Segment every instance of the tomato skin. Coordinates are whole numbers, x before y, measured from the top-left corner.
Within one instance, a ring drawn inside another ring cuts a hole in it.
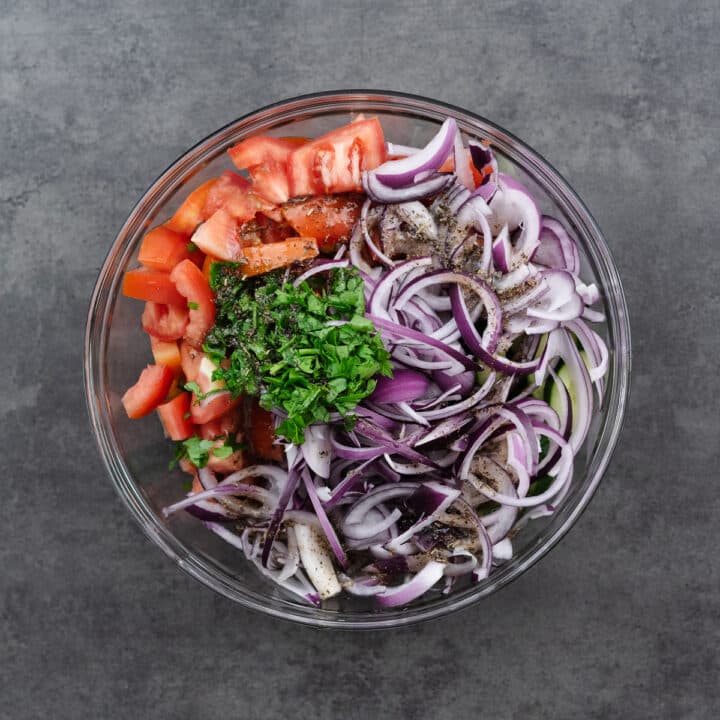
[[[294,262],[312,259],[320,253],[315,238],[309,237],[293,237],[282,241],[261,245],[246,247],[244,251],[244,263],[240,268],[241,273],[244,277],[248,277],[266,273],[272,270],[287,266]]]
[[[285,162],[268,161],[260,165],[250,168],[249,173],[253,181],[253,190],[263,198],[272,203],[279,204],[287,201],[289,197],[289,184],[287,174],[287,166]]]
[[[254,167],[267,162],[285,163],[290,153],[301,144],[305,144],[303,140],[293,139],[277,138],[266,136],[255,136],[242,141],[227,151],[234,165],[241,170]]]
[[[237,398],[232,398],[230,392],[225,392],[213,394],[206,398],[198,402],[196,397],[193,393],[193,399],[190,410],[193,422],[198,425],[202,425],[222,416],[238,406],[242,400],[241,396]]]
[[[241,425],[241,415],[239,405],[222,415],[197,427],[197,433],[203,439],[214,439],[227,437],[238,432]]]
[[[263,199],[253,191],[250,182],[245,178],[232,171],[228,170],[221,175],[208,194],[203,210],[204,217],[208,218],[221,209],[241,223],[253,218],[256,213],[274,209],[275,204]]]
[[[328,133],[292,151],[288,159],[288,178],[291,197],[331,193],[362,191],[361,176],[362,171],[375,169],[386,160],[386,150],[382,128],[376,117],[368,120],[357,121]]]
[[[146,269],[126,271],[123,279],[122,292],[127,297],[169,305],[174,305],[182,307],[186,306],[186,299],[177,290],[168,273],[162,271]]]
[[[207,254],[219,259],[234,262],[243,257],[242,246],[239,237],[239,222],[224,209],[219,209],[196,230],[191,241]]]
[[[183,337],[188,326],[189,316],[187,309],[174,305],[161,304],[147,301],[141,319],[143,330],[150,335],[152,339],[167,342],[175,341]]]
[[[187,300],[189,319],[184,335],[188,342],[196,347],[200,347],[207,333],[214,324],[216,312],[214,297],[207,280],[200,269],[191,260],[184,260],[173,269],[170,278],[175,284],[179,293],[183,295]]]
[[[165,400],[175,375],[171,369],[162,365],[148,365],[141,373],[137,382],[125,392],[121,400],[129,418],[134,419],[143,417],[151,413]]]
[[[347,195],[324,195],[290,201],[281,207],[283,217],[294,229],[298,235],[315,237],[321,252],[333,252],[341,240],[348,240],[359,217],[362,203],[361,196],[349,194]]]
[[[180,345],[181,366],[183,373],[187,382],[196,382],[199,374],[200,366],[202,359],[205,355],[202,351],[197,349],[184,340]]]
[[[271,413],[260,406],[256,399],[252,400],[248,425],[250,444],[254,455],[259,458],[279,462],[283,459],[284,451],[282,446],[274,443],[276,437],[274,427],[274,419]]]
[[[149,231],[144,237],[139,251],[138,260],[144,267],[169,272],[182,260],[190,259],[197,264],[202,264],[202,254],[197,251],[188,251],[189,236],[174,232],[163,226],[159,226]]]
[[[207,181],[190,193],[180,206],[171,219],[164,224],[169,230],[189,236],[194,232],[196,228],[205,218],[203,211],[206,201],[211,189],[216,183],[218,179],[214,178]]]
[[[207,467],[215,473],[228,474],[242,469],[246,466],[244,450],[238,449],[233,452],[230,456],[222,458],[217,456],[210,452],[208,459]],[[254,484],[251,482],[243,481],[249,484]],[[237,437],[235,442],[238,442]]]
[[[171,400],[158,406],[157,411],[164,429],[166,436],[170,439],[176,441],[186,440],[194,434],[194,426],[190,417],[190,410],[191,396],[189,392],[182,392]]]
[[[164,341],[151,336],[151,348],[153,355],[156,364],[160,364],[165,366],[177,373],[182,369],[182,363],[180,351],[177,341]]]

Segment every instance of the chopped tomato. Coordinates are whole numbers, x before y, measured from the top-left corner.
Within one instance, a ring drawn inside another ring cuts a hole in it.
[[[129,418],[135,419],[143,417],[149,414],[154,410],[165,400],[174,377],[172,370],[162,365],[148,365],[142,372],[136,384],[127,390],[121,400]]]
[[[215,439],[228,436],[238,432],[241,424],[241,418],[238,406],[236,406],[226,413],[208,422],[197,427],[197,431],[200,437],[204,439]]]
[[[230,391],[213,394],[199,401],[193,394],[193,401],[191,405],[191,413],[192,419],[195,424],[205,424],[227,413],[234,408],[238,406],[243,398],[232,398]]]
[[[196,228],[205,218],[203,211],[209,192],[218,180],[215,178],[207,181],[191,192],[189,196],[185,199],[170,220],[165,223],[165,227],[175,232],[181,233],[185,235],[190,235],[194,232]]]
[[[261,214],[257,214],[255,219],[247,222],[242,225],[239,230],[242,246],[256,245],[274,242],[278,242],[297,235],[294,229],[288,224],[284,222],[278,222]]]
[[[287,175],[287,166],[285,162],[279,162],[269,161],[259,165],[255,166],[249,169],[249,174],[253,181],[253,190],[265,199],[274,204],[279,204],[287,201],[289,197],[289,185]]]
[[[220,209],[201,225],[191,239],[202,251],[219,259],[230,261],[237,261],[243,256],[241,243],[239,239],[239,222],[225,210]]]
[[[294,200],[283,205],[281,209],[284,219],[302,236],[316,237],[321,252],[333,252],[340,240],[348,240],[359,217],[362,198],[356,195],[322,195],[304,199]]]
[[[195,348],[187,342],[183,341],[180,345],[181,366],[187,382],[197,382],[198,374],[200,369],[200,365],[205,355],[202,351]]]
[[[218,179],[216,184],[212,187],[207,197],[203,210],[204,217],[209,218],[217,211],[221,209],[240,222],[244,222],[253,218],[257,212],[271,210],[275,207],[274,203],[269,202],[253,192],[250,182],[245,178],[232,171],[225,171]]]
[[[273,417],[271,413],[260,406],[254,398],[250,409],[249,426],[249,437],[252,450],[254,455],[265,460],[281,461],[284,454],[282,446],[274,443],[276,438]]]
[[[154,339],[168,343],[182,338],[188,325],[189,317],[187,309],[176,305],[170,305],[152,302],[147,302],[141,320],[143,329]]]
[[[175,371],[181,370],[182,364],[180,350],[177,342],[171,341],[170,342],[151,337],[151,348],[153,355],[156,364],[161,364]]]
[[[381,126],[377,118],[352,123],[330,132],[292,151],[288,159],[288,178],[291,197],[319,194],[358,191],[362,190],[361,173],[366,170],[373,170],[386,160],[386,148]]]
[[[290,153],[301,144],[308,142],[301,138],[277,138],[266,136],[255,136],[242,141],[227,151],[234,165],[241,170],[254,167],[267,162],[285,163]]]
[[[226,457],[218,457],[211,451],[209,454],[207,467],[215,473],[228,474],[242,469],[246,466],[245,455],[242,449],[237,449],[230,455]],[[241,435],[235,438],[235,442],[239,443],[242,439]],[[218,445],[223,444],[219,440]]]
[[[151,230],[145,235],[139,251],[138,260],[143,266],[153,269],[169,272],[180,262],[185,259],[190,259],[198,265],[202,260],[202,253],[192,249],[188,236],[171,231],[162,225]]]
[[[189,320],[184,336],[189,343],[197,347],[201,346],[207,333],[215,322],[215,308],[214,297],[207,280],[200,269],[191,260],[184,260],[174,268],[170,276],[180,293],[186,298],[189,315]]]
[[[185,440],[194,434],[194,427],[190,415],[190,408],[191,396],[189,392],[182,392],[173,399],[159,406],[157,411],[163,426],[166,436],[172,440],[177,441]]]
[[[297,237],[278,242],[243,248],[244,262],[241,267],[242,274],[247,277],[265,273],[275,269],[289,265],[294,262],[311,259],[317,256],[319,252],[316,240],[311,237]]]
[[[474,185],[477,188],[482,183],[483,175],[475,166],[470,153],[467,149],[467,161],[472,174]],[[451,154],[439,169],[438,172],[454,172],[454,155]]]
[[[186,307],[186,298],[179,293],[170,277],[170,273],[157,270],[143,269],[126,271],[123,281],[122,292],[128,297],[152,302]]]
[[[211,265],[219,261],[217,257],[207,254],[203,262],[202,269],[202,273],[210,283]]]

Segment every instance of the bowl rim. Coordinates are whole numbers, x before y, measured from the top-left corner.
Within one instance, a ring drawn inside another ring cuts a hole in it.
[[[88,306],[84,343],[83,382],[89,420],[103,463],[120,498],[142,529],[184,572],[220,594],[252,610],[309,626],[345,629],[375,629],[404,626],[442,616],[466,608],[509,584],[541,559],[565,536],[586,508],[606,470],[616,448],[622,430],[629,395],[632,354],[627,303],[612,252],[591,212],[562,175],[539,153],[507,130],[478,114],[439,100],[401,92],[370,89],[328,90],[301,95],[271,103],[231,121],[183,152],[142,193],[110,246],[98,275]],[[184,182],[183,172],[198,164],[198,155],[210,152],[231,130],[252,123],[280,121],[285,114],[292,120],[302,108],[313,116],[319,108],[339,112],[351,103],[386,104],[386,112],[400,111],[430,120],[440,120],[451,114],[462,126],[489,132],[509,156],[521,155],[524,169],[529,166],[547,182],[542,186],[560,206],[574,218],[576,229],[592,241],[589,250],[599,252],[593,259],[604,275],[608,327],[616,348],[611,354],[612,374],[605,401],[613,411],[604,420],[590,461],[597,459],[592,477],[575,504],[563,506],[548,526],[546,536],[523,553],[507,572],[494,572],[485,582],[455,596],[451,595],[429,605],[353,614],[303,607],[288,602],[279,607],[252,593],[241,592],[227,580],[214,573],[160,521],[139,492],[124,461],[110,421],[109,403],[99,401],[105,387],[108,316],[120,282],[112,267],[121,264],[134,249],[129,241],[141,217],[148,217],[168,193],[167,187]]]

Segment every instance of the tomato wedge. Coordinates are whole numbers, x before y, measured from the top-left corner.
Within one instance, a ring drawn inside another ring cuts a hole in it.
[[[243,253],[245,262],[241,267],[241,273],[247,277],[262,274],[278,268],[287,266],[295,262],[314,258],[320,253],[315,238],[309,237],[297,237],[278,242],[244,248]]]
[[[180,262],[185,259],[192,259],[197,265],[202,263],[202,254],[196,250],[192,250],[188,236],[174,232],[163,226],[159,226],[149,231],[144,237],[140,247],[138,258],[139,262],[147,268],[169,272]]]
[[[228,412],[208,422],[197,427],[197,432],[200,437],[204,439],[214,439],[227,437],[238,432],[241,425],[241,413],[239,408],[235,407]]]
[[[205,354],[191,345],[184,341],[180,343],[181,368],[187,382],[196,382],[197,380],[201,362]]]
[[[190,193],[177,210],[170,220],[165,223],[165,227],[172,231],[186,235],[191,235],[199,224],[204,220],[203,209],[209,193],[212,188],[216,183],[218,179],[214,178],[207,181]]]
[[[291,201],[280,207],[284,218],[300,236],[315,237],[322,252],[333,252],[341,240],[349,240],[353,228],[359,217],[362,203],[362,196],[353,195],[324,195]]]
[[[207,197],[203,210],[203,217],[208,218],[221,209],[240,222],[244,222],[253,218],[257,212],[274,210],[275,204],[267,201],[254,192],[249,181],[245,178],[232,171],[225,171],[217,180],[216,184],[212,187]]]
[[[153,355],[156,364],[160,364],[170,368],[176,372],[181,370],[182,365],[182,361],[179,347],[177,342],[172,341],[170,342],[151,337],[151,348]]]
[[[158,406],[157,411],[164,429],[166,436],[172,440],[177,441],[185,440],[194,434],[194,426],[190,417],[190,412],[191,394],[188,392],[182,392],[173,399]]]
[[[363,171],[375,169],[386,160],[386,148],[382,129],[379,121],[375,118],[352,123],[328,133],[292,151],[288,159],[288,178],[291,197],[362,190],[361,175]]]
[[[129,418],[134,419],[140,418],[149,414],[154,410],[165,400],[174,378],[174,374],[171,369],[162,365],[148,365],[141,373],[139,378],[135,385],[128,389],[121,399],[123,405]]]
[[[222,416],[238,406],[242,399],[241,397],[236,398],[232,398],[230,391],[214,394],[198,401],[194,394],[190,410],[193,422],[196,424],[204,424]]]
[[[189,316],[189,321],[185,330],[184,337],[193,346],[200,347],[207,333],[215,322],[215,310],[214,297],[207,280],[200,269],[191,260],[184,260],[174,268],[170,276],[180,294],[186,298]]]
[[[122,291],[125,296],[133,298],[152,302],[185,307],[186,303],[185,297],[179,293],[171,279],[168,272],[146,269],[138,269],[125,272],[123,282]]]
[[[250,409],[249,426],[249,437],[253,454],[259,458],[278,462],[282,460],[284,453],[282,446],[274,443],[276,438],[273,417],[271,413],[260,406],[254,398]]]
[[[267,162],[285,163],[290,153],[300,145],[305,144],[306,140],[298,138],[276,138],[268,136],[256,136],[242,141],[227,151],[234,165],[241,170],[254,167]]]
[[[179,306],[151,302],[147,302],[141,320],[143,329],[154,339],[167,342],[178,340],[184,336],[189,320],[188,310]]]
[[[225,210],[220,209],[201,225],[192,237],[192,242],[207,254],[226,261],[237,261],[243,256],[242,247],[239,237],[239,222]]]
[[[259,195],[270,202],[275,204],[279,204],[287,201],[290,196],[286,162],[269,161],[253,167],[248,170],[253,182],[253,190]]]

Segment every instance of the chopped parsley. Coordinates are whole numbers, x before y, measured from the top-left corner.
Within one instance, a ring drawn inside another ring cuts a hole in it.
[[[225,438],[223,445],[215,446],[219,439],[210,439],[206,440],[196,436],[187,439],[176,444],[175,456],[170,463],[170,469],[173,469],[181,460],[186,459],[198,468],[202,468],[206,466],[211,453],[214,457],[222,458],[226,458],[230,456],[235,452],[239,450],[245,449],[245,445],[241,443],[234,443],[231,438]]]
[[[283,282],[281,271],[244,279],[235,263],[214,263],[211,268],[211,287],[216,296],[216,323],[206,337],[204,349],[217,365],[227,357],[227,361],[213,373],[213,379],[223,381],[234,396],[242,394],[258,396],[264,409],[278,408],[288,415],[277,428],[278,434],[295,443],[303,442],[305,428],[315,422],[327,422],[335,411],[352,424],[354,408],[375,389],[377,375],[392,376],[392,369],[388,353],[370,321],[364,317],[365,307],[363,281],[355,269],[339,269],[317,276],[296,289],[291,282]]]
[[[197,310],[199,309],[199,305],[198,303],[193,301],[189,301],[187,304],[188,309]]]

